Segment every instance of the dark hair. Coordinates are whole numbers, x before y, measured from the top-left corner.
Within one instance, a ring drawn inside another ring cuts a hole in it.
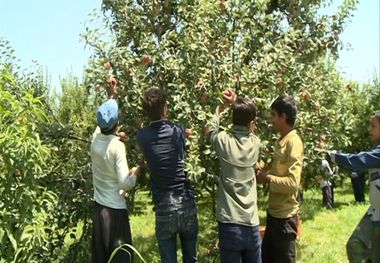
[[[166,104],[167,96],[165,91],[161,89],[156,87],[152,87],[144,91],[143,97],[142,100],[142,106],[151,121],[160,120],[165,106]]]
[[[373,117],[377,119],[377,121],[379,121],[380,123],[380,110],[377,110],[373,112]]]
[[[234,125],[246,126],[252,121],[256,118],[256,107],[253,101],[247,98],[242,97],[238,96],[235,102],[232,106],[232,120]]]
[[[285,114],[287,122],[289,125],[294,126],[296,120],[297,114],[297,108],[295,100],[293,96],[285,95],[279,97],[272,103],[271,108],[272,110],[276,111],[278,115],[280,115]]]
[[[119,121],[117,121],[117,123],[110,129],[108,129],[104,130],[106,129],[101,129],[101,133],[104,135],[110,135],[114,133],[116,129],[117,125],[118,127]]]

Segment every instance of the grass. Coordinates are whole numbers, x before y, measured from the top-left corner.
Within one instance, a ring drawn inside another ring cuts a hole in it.
[[[333,210],[327,210],[321,207],[321,192],[317,189],[304,192],[304,202],[302,208],[301,214],[303,222],[302,227],[302,234],[297,246],[297,262],[318,263],[330,263],[347,262],[345,247],[346,242],[357,224],[367,209],[368,204],[362,205],[354,205],[354,198],[351,189],[350,181],[346,179],[341,187],[337,188],[335,199],[336,208]],[[157,243],[155,236],[155,223],[154,214],[148,193],[144,192],[138,192],[136,201],[135,212],[131,217],[132,233],[134,246],[143,256],[146,261],[150,263],[160,262]],[[213,218],[211,206],[211,199],[207,196],[197,200],[199,213],[198,214],[200,226],[199,237],[199,263],[218,262],[218,250],[216,246],[217,236],[216,223]],[[266,197],[259,197],[259,212],[261,224],[265,224],[265,211]],[[181,259],[180,244],[178,244],[178,258]]]

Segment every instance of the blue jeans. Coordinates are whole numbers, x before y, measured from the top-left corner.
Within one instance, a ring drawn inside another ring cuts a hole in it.
[[[175,207],[171,206],[164,208],[160,207],[156,209],[156,237],[158,241],[159,249],[162,263],[177,263],[177,236],[179,236],[181,243],[183,259],[183,263],[197,263],[197,247],[198,227],[197,210],[194,201],[191,201]]]
[[[261,239],[259,231],[259,226],[250,227],[242,225],[226,223],[219,223],[219,239],[220,253],[221,263],[261,263]]]

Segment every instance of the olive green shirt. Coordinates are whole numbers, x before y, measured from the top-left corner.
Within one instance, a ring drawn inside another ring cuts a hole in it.
[[[298,195],[298,191],[300,187],[301,175],[303,163],[304,152],[303,143],[295,130],[292,130],[287,134],[276,142],[274,152],[274,156],[271,170],[270,171],[270,175],[272,175],[271,181],[269,185],[269,190],[268,213],[275,218],[288,218],[297,214],[299,210]]]
[[[215,150],[220,162],[220,167],[219,182],[217,204],[217,220],[222,223],[232,223],[249,226],[255,226],[259,225],[259,221],[257,205],[257,197],[256,180],[254,168],[258,158],[260,144],[260,140],[256,136],[249,132],[248,128],[243,126],[234,126],[230,132],[222,131],[219,130],[219,116],[217,113],[212,121],[211,134],[211,142]]]

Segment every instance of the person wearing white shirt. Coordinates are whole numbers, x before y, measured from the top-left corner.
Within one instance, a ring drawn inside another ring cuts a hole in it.
[[[132,245],[132,241],[128,210],[124,196],[120,194],[133,188],[136,183],[136,177],[135,173],[130,173],[126,157],[126,151],[124,143],[120,141],[116,134],[119,128],[118,111],[118,105],[114,97],[116,93],[116,82],[115,85],[111,86],[112,91],[108,90],[109,100],[101,105],[97,112],[97,127],[95,131],[91,145],[91,157],[93,177],[94,195],[94,203],[92,247],[92,263],[103,263],[108,261],[113,251],[122,244],[128,244]],[[129,254],[120,249],[113,258],[112,262],[133,262],[131,251]]]

